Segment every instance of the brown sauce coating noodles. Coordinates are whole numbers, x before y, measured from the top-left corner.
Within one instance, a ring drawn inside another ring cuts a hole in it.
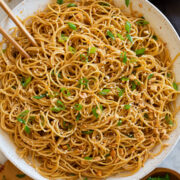
[[[169,68],[171,61],[168,51],[164,44],[154,33],[148,22],[144,18],[124,15],[119,8],[107,1],[91,0],[74,2],[66,1],[62,4],[49,4],[47,9],[27,18],[23,22],[28,30],[38,43],[39,47],[33,47],[21,31],[15,28],[12,35],[18,42],[30,55],[31,59],[25,59],[16,51],[12,45],[3,40],[1,47],[5,42],[8,46],[3,53],[1,49],[0,64],[0,127],[8,133],[17,147],[18,153],[44,176],[50,178],[74,179],[87,177],[92,178],[106,178],[118,173],[122,176],[128,176],[138,171],[148,159],[159,154],[165,147],[163,140],[168,139],[168,135],[176,126],[176,121],[174,117],[172,103],[176,100],[178,93],[173,71]],[[153,155],[152,150],[158,144],[162,145],[159,152]]]

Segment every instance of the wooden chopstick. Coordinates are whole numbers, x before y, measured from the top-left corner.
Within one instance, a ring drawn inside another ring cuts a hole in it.
[[[13,21],[20,29],[27,37],[34,46],[38,46],[35,40],[27,30],[25,27],[13,13],[11,10],[4,1],[5,0],[0,0],[0,5],[8,15]]]
[[[0,32],[8,41],[12,43],[17,50],[24,56],[27,58],[30,58],[29,54],[14,40],[11,36],[7,34],[5,30],[1,27],[0,28]]]

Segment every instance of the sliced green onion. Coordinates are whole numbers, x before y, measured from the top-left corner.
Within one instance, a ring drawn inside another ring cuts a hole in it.
[[[110,156],[109,152],[108,154],[105,155],[106,158]]]
[[[93,130],[88,130],[90,131],[82,131],[83,134],[92,134],[93,132]]]
[[[95,111],[98,109],[97,106],[93,108],[92,111],[93,115],[97,118],[99,117],[99,114]]]
[[[62,77],[61,73],[58,73],[58,78],[62,78]]]
[[[124,82],[129,80],[129,78],[127,77],[122,77],[121,80],[124,81]]]
[[[74,108],[75,110],[80,111],[82,109],[82,105],[80,104],[75,104]]]
[[[137,87],[135,82],[133,80],[132,83],[132,87],[131,88],[133,92],[136,88]]]
[[[121,34],[117,33],[117,37],[121,39],[121,40],[125,40],[125,39]]]
[[[88,52],[88,54],[95,54],[97,49],[96,47],[91,47]]]
[[[125,92],[124,89],[117,88],[118,92],[118,96],[120,97],[123,96],[124,92]]]
[[[2,49],[2,52],[5,53],[7,49]]]
[[[128,34],[129,32],[130,34],[131,29],[131,25],[130,22],[126,21],[125,28]]]
[[[154,74],[150,74],[148,77],[148,81],[149,80],[154,77]]]
[[[61,37],[58,41],[61,43],[63,43],[68,40],[68,37],[63,34],[61,34]]]
[[[68,24],[70,29],[71,28],[73,30],[77,30],[77,29],[76,25],[70,22]]]
[[[23,178],[27,175],[23,174],[17,174],[16,177],[21,178]]]
[[[57,0],[58,5],[59,4],[63,4],[63,0]]]
[[[28,120],[28,122],[31,122],[35,120],[35,116],[30,116]]]
[[[56,101],[58,102],[56,102],[59,109],[60,107],[60,110],[65,110],[65,105],[63,104],[64,103],[59,100]]]
[[[67,144],[67,147],[70,152],[71,148],[69,144]]]
[[[66,96],[70,96],[71,94],[69,90],[65,88],[61,88],[61,92]]]
[[[129,6],[130,2],[130,0],[125,0],[125,3],[127,7]]]
[[[20,123],[25,124],[26,123],[25,120],[22,119],[18,117],[17,119]]]
[[[167,73],[167,77],[170,78],[171,77],[171,73]]]
[[[124,105],[124,109],[129,110],[131,107],[131,105],[127,104],[128,105]]]
[[[168,114],[166,114],[165,119],[166,121],[169,125],[173,125],[174,124],[172,120],[169,118]]]
[[[17,116],[20,118],[27,116],[27,115],[29,112],[29,110],[26,110],[24,111]]]
[[[90,157],[84,157],[85,160],[92,160],[94,158]]]
[[[145,112],[144,117],[147,119],[149,119],[149,115],[146,113]]]
[[[89,80],[85,78],[83,78],[79,80],[79,85],[84,85],[86,89],[88,88],[88,84]]]
[[[119,120],[117,124],[119,126],[123,125],[122,124],[122,120]]]
[[[114,34],[110,31],[108,29],[106,33],[108,37],[109,36],[111,39],[115,40]]]
[[[83,61],[88,62],[88,56],[87,56],[84,54],[80,54],[80,60]]]
[[[31,81],[32,79],[32,77],[28,77],[27,79],[24,79],[24,76],[21,81],[21,84],[25,89]]]
[[[135,23],[138,25],[143,26],[149,24],[149,22],[145,20],[139,20]]]
[[[2,180],[7,180],[5,175],[3,175]]]
[[[71,53],[75,54],[76,53],[76,49],[73,47],[69,46],[69,51],[71,51]]]
[[[157,41],[158,39],[159,38],[155,35],[154,34],[152,38]]]
[[[126,64],[127,60],[126,52],[124,52],[123,61],[124,64]]]
[[[142,55],[144,54],[146,49],[144,48],[140,49],[138,49],[135,51],[137,56]]]
[[[81,117],[80,111],[76,117],[76,121],[78,121]]]
[[[105,2],[99,2],[99,5],[104,6],[109,6],[111,5]]]
[[[24,129],[24,130],[28,135],[30,132],[30,128],[26,125]]]
[[[101,111],[103,111],[103,107],[100,103],[99,106],[99,107]]]
[[[43,94],[42,94],[38,96],[33,96],[34,99],[38,99],[38,100],[43,98],[46,97],[47,93]]]
[[[126,36],[131,43],[133,43],[133,40],[131,35],[130,34],[126,34]]]
[[[70,3],[66,6],[69,7],[77,7],[77,5],[73,3]]]
[[[107,95],[110,91],[110,89],[104,89],[98,93],[101,95]]]
[[[178,90],[178,86],[174,81],[173,83],[173,87],[177,92]]]
[[[51,110],[52,112],[57,113],[61,111],[61,108],[59,107],[52,107]]]

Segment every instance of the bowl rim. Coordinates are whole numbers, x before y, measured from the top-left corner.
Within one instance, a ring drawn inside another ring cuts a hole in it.
[[[28,164],[22,159],[19,156],[19,159],[14,160],[13,158],[0,143],[0,148],[1,152],[5,155],[5,157],[9,160],[19,169],[30,177],[36,180],[47,180],[47,179],[38,173],[38,171],[34,170],[36,169],[32,167]],[[147,3],[163,18],[167,23],[173,32],[176,37],[179,41],[180,43],[180,38],[177,32],[174,27],[168,19],[157,7],[147,0],[142,0],[140,1],[145,1]],[[162,160],[158,163],[155,165],[157,166],[169,155],[174,148],[178,142],[180,138],[180,133],[178,137],[177,137],[175,142],[171,146],[169,150],[165,155]],[[22,6],[27,0],[23,0],[14,7],[13,10],[15,10]],[[157,167],[150,166],[142,176],[144,176],[149,173],[154,169]],[[7,16],[0,22],[1,23],[6,21]],[[27,170],[26,166],[30,166],[29,169],[30,170]],[[143,178],[144,177],[139,177],[135,180],[139,180],[139,178]],[[34,173],[30,173],[30,171],[32,172]],[[124,178],[121,179],[125,180]],[[109,177],[112,178],[114,177]],[[130,175],[129,177],[131,177]],[[116,179],[115,177],[114,179]],[[38,179],[37,178],[38,176]]]

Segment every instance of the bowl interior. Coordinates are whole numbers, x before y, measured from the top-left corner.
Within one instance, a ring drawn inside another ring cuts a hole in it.
[[[165,16],[162,13],[146,0],[139,0],[137,1],[132,1],[133,9],[143,14],[144,17],[150,22],[151,26],[154,30],[158,36],[160,36],[162,40],[166,43],[168,48],[170,52],[171,57],[174,58],[180,51],[180,40],[177,34],[172,26]],[[21,170],[28,175],[34,179],[39,180],[44,180],[47,178],[42,177],[39,173],[16,154],[16,149],[14,145],[10,140],[7,134],[0,129],[0,148],[6,157],[15,165]],[[169,145],[160,155],[153,159],[149,159],[145,164],[143,168],[135,174],[130,177],[124,177],[120,179],[125,180],[138,180],[142,178],[146,175],[156,167],[157,167],[173,148],[177,142],[179,138],[180,132],[180,124],[179,122],[176,130],[171,133],[170,138],[167,142]],[[40,9],[43,10],[49,2],[53,0],[26,0],[21,3],[15,8],[13,10],[14,14],[18,16],[23,19],[26,17],[31,15]],[[2,27],[8,31],[11,27],[15,26],[9,18],[5,18],[0,24]],[[177,82],[180,82],[180,71],[179,73],[180,65],[180,56],[174,64],[174,69],[176,76]],[[123,6],[126,8],[123,0],[114,0],[116,6]],[[118,176],[109,178],[109,180],[114,180],[120,178]],[[180,120],[180,113],[178,113],[175,119]],[[180,105],[180,97],[177,100],[177,105]],[[158,147],[154,150],[155,152]]]

